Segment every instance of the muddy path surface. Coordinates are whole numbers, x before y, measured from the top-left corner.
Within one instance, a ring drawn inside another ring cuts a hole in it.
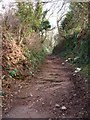
[[[11,104],[12,107],[5,113],[4,111],[3,113],[3,118],[87,118],[88,116],[87,110],[88,108],[88,88],[87,79],[81,76],[79,73],[75,74],[74,71],[75,70],[74,67],[60,58],[56,56],[47,56],[47,57],[42,67],[37,73],[32,80],[20,83],[20,91],[16,93],[14,90],[13,96],[14,96],[12,101]]]

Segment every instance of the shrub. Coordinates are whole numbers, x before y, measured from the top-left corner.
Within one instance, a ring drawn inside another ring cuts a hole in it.
[[[30,62],[31,64],[32,70],[34,70],[38,68],[44,59],[46,54],[46,51],[43,49],[42,49],[39,51],[33,50],[29,50],[26,46],[25,48],[25,55]]]

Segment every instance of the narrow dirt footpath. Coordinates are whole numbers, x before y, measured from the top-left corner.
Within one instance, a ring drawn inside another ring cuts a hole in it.
[[[88,109],[87,102],[88,102],[87,99],[88,98],[87,93],[88,89],[87,80],[84,78],[79,74],[76,74],[75,76],[74,70],[75,70],[71,65],[60,58],[55,56],[48,56],[42,66],[42,68],[32,80],[32,81],[27,82],[27,84],[23,84],[21,90],[15,97],[12,103],[12,107],[11,110],[8,111],[8,113],[3,115],[4,119],[5,117],[8,118],[87,118],[87,107]]]

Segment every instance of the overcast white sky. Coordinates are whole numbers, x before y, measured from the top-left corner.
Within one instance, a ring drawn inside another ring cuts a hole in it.
[[[48,3],[48,4],[44,5],[44,9],[50,9],[51,8],[51,10],[48,12],[47,19],[49,17],[49,19],[52,26],[54,27],[56,25],[56,21],[59,17],[62,16],[63,13],[67,13],[68,10],[69,10],[69,3],[66,3],[66,5],[62,8],[62,10],[59,12],[59,14],[57,14],[58,10],[61,9],[62,6],[63,5],[63,0],[52,0],[52,3]],[[53,14],[50,16],[51,13],[53,12]],[[43,1],[48,1],[48,0],[43,0]],[[53,2],[54,1],[54,2]],[[50,17],[49,17],[50,16]]]
[[[58,0],[59,2],[56,2],[53,4],[53,2],[44,5],[44,10],[49,9],[51,8],[50,12],[48,13],[47,18],[49,17],[49,16],[53,12],[54,14],[49,18],[49,20],[52,26],[52,27],[56,26],[56,21],[58,17],[60,17],[63,14],[63,12],[67,12],[69,10],[69,3],[68,2],[64,10],[64,8],[62,9],[62,11],[59,13],[60,16],[57,15],[57,11],[58,11],[58,9],[60,9],[61,6],[62,6],[63,0]],[[4,10],[2,10],[2,5],[5,6],[6,9],[8,9],[8,6],[9,4],[15,2],[15,0],[2,0],[3,2],[0,3],[0,12],[2,12],[3,14]],[[17,0],[17,1],[23,1],[23,0]],[[43,1],[48,1],[48,0],[43,0]],[[57,1],[57,0],[54,0],[54,1]],[[34,1],[34,0],[31,0]],[[53,0],[52,1],[53,1]]]

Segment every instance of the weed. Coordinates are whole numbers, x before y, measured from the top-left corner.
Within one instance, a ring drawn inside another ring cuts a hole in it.
[[[18,69],[13,69],[9,71],[9,77],[12,78],[16,77],[18,71],[16,70]]]

